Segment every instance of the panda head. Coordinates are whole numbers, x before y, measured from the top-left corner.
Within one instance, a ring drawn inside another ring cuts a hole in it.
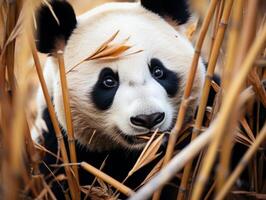
[[[37,47],[40,52],[52,54],[60,49],[64,49],[64,55],[72,114],[75,136],[78,142],[90,149],[98,151],[109,150],[116,148],[135,149],[141,148],[145,145],[144,141],[135,136],[146,134],[158,129],[162,131],[170,131],[174,124],[180,104],[194,51],[192,45],[177,29],[188,21],[189,15],[186,1],[166,0],[142,0],[141,3],[109,3],[94,9],[76,18],[72,8],[66,1],[52,1],[51,5],[56,18],[48,7],[41,7],[38,16]],[[48,83],[58,119],[62,127],[66,129],[63,103],[56,57],[49,56],[46,66],[48,70],[47,77],[54,77]],[[112,42],[113,46],[126,43],[127,48],[118,55],[100,59],[87,59],[114,35]],[[197,102],[202,85],[204,70],[203,64],[200,62],[192,92],[194,100],[190,102],[186,118],[191,117]],[[53,73],[49,73],[49,69],[54,69]]]

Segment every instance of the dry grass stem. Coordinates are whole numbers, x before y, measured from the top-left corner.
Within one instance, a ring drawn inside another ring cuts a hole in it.
[[[154,177],[145,185],[136,192],[129,200],[145,200],[149,198],[155,191],[159,189],[164,185],[180,170],[185,166],[185,164],[196,156],[202,148],[203,148],[210,142],[213,137],[215,133],[215,126],[218,124],[215,122],[204,132],[181,151],[180,153],[173,157],[165,167],[160,170],[158,174]]]
[[[203,188],[205,184],[215,157],[219,144],[221,141],[221,136],[224,131],[230,115],[231,111],[235,104],[234,104],[241,88],[258,55],[261,51],[264,46],[266,39],[266,25],[261,32],[261,37],[257,38],[254,42],[247,55],[243,62],[241,69],[238,74],[238,77],[233,81],[231,85],[228,89],[228,93],[225,97],[219,115],[219,122],[220,120],[219,128],[217,132],[214,140],[210,146],[203,162],[207,164],[201,170],[194,188],[194,193],[193,191],[192,200],[197,199],[201,196]]]
[[[236,168],[229,177],[226,182],[222,189],[218,192],[218,194],[215,199],[216,200],[220,200],[224,199],[226,195],[229,191],[230,189],[236,181],[239,176],[244,169],[247,165],[247,164],[251,159],[252,157],[258,150],[260,146],[264,141],[265,143],[266,135],[266,126],[265,124],[261,131],[252,145],[248,150],[240,161],[239,165]]]
[[[190,69],[188,78],[186,84],[184,93],[183,98],[181,102],[180,108],[178,113],[178,117],[175,126],[171,132],[170,137],[168,144],[166,153],[163,164],[163,167],[169,162],[172,156],[174,149],[175,144],[179,133],[182,127],[185,116],[186,110],[187,110],[187,106],[191,92],[196,73],[197,71],[199,59],[201,53],[201,49],[208,30],[212,17],[213,17],[218,0],[212,0],[209,6],[206,17],[204,19],[203,24],[200,30],[199,38],[198,39],[195,47],[195,51]],[[160,190],[154,194],[153,199],[154,200],[155,200],[159,199],[160,195]]]
[[[138,159],[133,167],[128,174],[127,178],[126,179],[133,174],[138,170],[153,160],[157,157],[156,155],[158,150],[159,150],[163,136],[164,136],[164,134],[160,135],[157,139],[154,140],[155,137],[158,132],[158,128],[153,134],[152,136],[146,145]]]
[[[228,86],[231,81],[232,77],[232,73],[234,70],[234,65],[236,53],[237,45],[237,40],[239,37],[242,15],[244,1],[240,0],[239,2],[234,4],[232,15],[232,18],[229,29],[229,34],[228,38],[227,47],[228,56],[226,57],[224,69],[223,71],[223,75],[222,90],[220,91],[222,94],[227,92],[227,90]],[[224,141],[221,148],[223,153],[221,153],[220,164],[220,168],[222,172],[217,174],[217,190],[219,190],[224,183],[226,178],[229,173],[229,168],[232,148],[234,136],[234,131],[233,131],[235,126],[236,120],[230,123],[231,128],[228,128],[228,131],[225,132]],[[237,118],[237,113],[232,113],[233,116],[234,114]],[[222,95],[221,94],[220,99],[222,99]]]
[[[90,165],[85,162],[80,163],[81,167],[90,173],[91,173],[100,179],[101,179],[107,183],[111,185],[119,191],[128,196],[130,196],[134,194],[134,190],[133,192],[132,190],[121,183],[113,178],[102,172],[96,168]]]
[[[65,145],[63,138],[63,136],[60,129],[59,124],[57,120],[53,105],[49,95],[47,86],[46,85],[41,66],[37,52],[37,50],[32,37],[29,37],[29,41],[36,68],[36,69],[40,82],[44,96],[49,112],[51,119],[58,141],[58,147],[60,150],[62,157],[64,163],[69,163]],[[76,194],[74,189],[78,187],[74,185],[77,184],[72,174],[69,166],[65,166],[65,170],[68,178],[68,182],[71,194],[71,195],[74,200],[79,199],[79,197],[77,193]]]
[[[198,41],[197,42],[195,49],[195,51],[192,62],[188,78],[187,80],[183,99],[181,103],[177,121],[171,135],[167,149],[166,157],[164,162],[167,163],[171,158],[173,151],[174,144],[176,140],[178,132],[180,131],[183,124],[184,119],[186,111],[188,100],[189,102],[189,97],[191,93],[192,88],[194,79],[195,79],[195,75],[197,71],[198,63],[201,51],[202,46],[211,21],[213,15],[215,10],[216,5],[218,1],[219,0],[212,0],[202,26]]]
[[[61,84],[63,100],[64,107],[66,120],[67,129],[68,143],[70,151],[70,159],[72,163],[77,163],[77,160],[75,142],[74,133],[72,121],[72,117],[70,107],[69,96],[67,82],[65,70],[65,67],[63,55],[63,51],[58,51],[57,54],[58,61],[59,65],[59,69]],[[76,186],[78,186],[79,178],[78,172],[78,168],[77,166],[73,166],[74,171],[77,184]],[[75,193],[79,193],[80,192],[78,188],[79,187],[75,188]]]
[[[224,11],[220,24],[220,26],[217,31],[216,37],[214,41],[213,48],[211,52],[208,68],[206,77],[204,85],[202,97],[200,101],[199,108],[196,119],[195,126],[193,130],[192,136],[192,140],[196,138],[199,133],[201,128],[204,115],[208,97],[211,83],[217,60],[219,53],[225,30],[225,29],[229,16],[232,4],[232,0],[231,2],[227,3],[226,12]],[[178,199],[184,199],[184,193],[181,191],[186,191],[187,184],[189,179],[192,163],[188,163],[188,164],[185,169],[184,172],[181,183],[181,189],[178,195]],[[217,2],[214,3],[216,4],[213,3],[212,11],[212,16],[214,11],[217,4]],[[217,7],[217,9],[221,9],[218,6]],[[208,27],[210,23],[210,21],[209,20]]]

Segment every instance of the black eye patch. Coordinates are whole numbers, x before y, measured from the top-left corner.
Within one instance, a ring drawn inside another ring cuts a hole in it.
[[[176,94],[178,90],[179,80],[178,74],[172,71],[167,69],[160,60],[156,58],[152,58],[149,65],[149,69],[152,76],[166,91],[169,96],[172,97]]]
[[[100,73],[98,79],[98,80],[94,86],[92,91],[91,96],[93,102],[99,110],[106,110],[111,107],[112,104],[116,93],[119,86],[119,78],[117,73],[114,73],[112,69],[108,68],[104,68]]]

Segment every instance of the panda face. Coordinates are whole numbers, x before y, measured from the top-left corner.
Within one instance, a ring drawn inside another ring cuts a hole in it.
[[[94,105],[103,112],[106,111],[110,111],[110,120],[122,134],[133,136],[147,133],[158,128],[163,131],[170,130],[172,123],[174,109],[171,103],[171,99],[175,96],[178,91],[178,75],[173,71],[167,69],[160,60],[156,58],[152,58],[149,62],[137,68],[134,73],[123,66],[113,70],[110,68],[104,68],[100,71],[97,82],[94,86],[90,96]]]
[[[97,8],[83,15],[77,19],[77,26],[66,43],[64,56],[67,72],[67,77],[75,136],[80,143],[93,150],[101,151],[121,147],[129,149],[139,149],[145,145],[145,141],[137,138],[136,136],[146,134],[158,129],[162,131],[170,131],[174,124],[194,51],[189,41],[171,26],[161,17],[147,10],[137,3],[112,3]],[[113,42],[118,43],[128,38],[127,42],[131,47],[128,51],[129,56],[122,56],[117,59],[106,59],[85,60],[92,54],[112,35],[118,31],[119,33]],[[54,73],[53,89],[52,94],[56,111],[60,124],[66,129],[61,89],[58,73]],[[200,61],[198,71],[192,93],[194,98],[189,107],[187,117],[191,116],[195,107],[202,85],[204,70],[203,65]],[[53,61],[46,68],[56,68],[57,64],[55,58],[48,58]],[[139,52],[134,55],[130,52]]]

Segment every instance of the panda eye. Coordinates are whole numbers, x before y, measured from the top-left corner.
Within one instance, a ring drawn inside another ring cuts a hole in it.
[[[164,73],[163,69],[158,66],[157,66],[153,68],[152,73],[152,74],[155,78],[159,79],[163,78],[164,74]]]
[[[108,88],[112,88],[117,87],[118,83],[116,79],[115,81],[115,78],[111,76],[108,76],[104,78],[103,82],[102,82],[105,87]]]

